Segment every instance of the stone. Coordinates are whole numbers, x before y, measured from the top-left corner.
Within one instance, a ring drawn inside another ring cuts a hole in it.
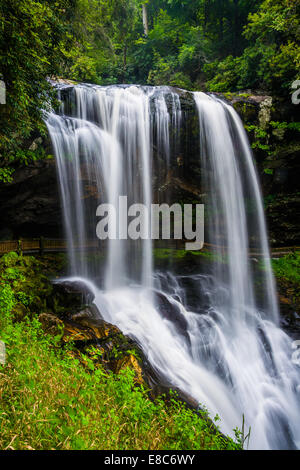
[[[67,294],[71,294],[72,295],[76,294],[77,295],[79,294],[92,297],[91,298],[91,302],[94,298],[94,294],[91,289],[87,286],[87,284],[82,281],[71,281],[65,280],[67,281],[59,281],[55,283],[58,289]]]
[[[24,320],[28,313],[26,308],[22,303],[18,303],[14,305],[12,312],[13,317],[15,321],[19,322]]]
[[[140,385],[144,385],[145,383],[143,377],[143,372],[141,367],[136,357],[131,354],[129,354],[123,358],[114,362],[113,369],[114,373],[118,374],[123,370],[127,368],[128,368],[132,369],[135,373],[134,382]]]
[[[267,126],[271,119],[271,114],[272,106],[273,102],[272,97],[266,97],[260,104],[260,109],[258,119],[259,117],[259,121],[260,127],[265,130]]]
[[[43,142],[43,139],[40,137],[34,140],[29,148],[30,151],[35,151],[40,147]]]
[[[92,341],[98,343],[104,341],[106,342],[108,338],[115,337],[122,334],[118,328],[106,322],[102,319],[96,306],[90,304],[90,306],[69,315],[64,320],[65,328],[64,341]],[[77,291],[74,290],[75,296],[77,296]]]
[[[59,318],[52,314],[48,313],[43,313],[39,315],[39,320],[42,325],[43,330],[48,334],[55,336],[59,335],[64,333],[64,324]]]
[[[164,318],[172,323],[179,334],[186,337],[189,342],[188,328],[188,324],[186,318],[182,314],[178,306],[170,302],[164,294],[160,292],[155,292],[156,302],[158,304],[158,308],[161,314]]]

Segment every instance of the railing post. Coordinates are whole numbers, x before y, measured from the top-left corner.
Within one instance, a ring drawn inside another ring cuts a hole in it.
[[[17,251],[19,256],[22,256],[22,241],[20,238],[17,243],[18,243],[18,246]]]
[[[44,237],[41,236],[39,241],[40,247],[40,256],[43,256],[45,251],[45,241]]]

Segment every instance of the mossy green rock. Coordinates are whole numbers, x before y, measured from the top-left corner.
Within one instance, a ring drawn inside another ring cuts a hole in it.
[[[12,288],[15,298],[15,304],[14,311],[19,321],[21,316],[31,315],[34,313],[39,313],[45,306],[52,293],[52,285],[48,278],[43,274],[42,265],[38,260],[30,256],[20,256],[16,253],[12,252],[3,256],[0,260],[0,277],[1,283],[8,285]]]

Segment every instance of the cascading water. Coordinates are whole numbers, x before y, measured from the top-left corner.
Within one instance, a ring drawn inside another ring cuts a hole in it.
[[[76,248],[86,246],[93,233],[95,239],[96,205],[90,203],[87,194],[93,193],[99,203],[107,202],[118,208],[119,196],[128,196],[128,205],[141,202],[150,207],[153,198],[152,191],[153,146],[165,160],[165,172],[169,170],[174,136],[178,137],[182,121],[179,92],[165,87],[144,87],[128,86],[100,87],[80,85],[74,88],[72,101],[63,103],[60,114],[49,114],[47,123],[56,154],[66,232],[69,245],[71,274],[84,281],[95,295],[94,303],[105,320],[116,325],[139,343],[155,371],[165,382],[184,391],[206,406],[212,415],[218,413],[222,418],[221,430],[232,435],[232,429],[241,424],[243,414],[247,425],[252,427],[250,447],[258,449],[300,447],[299,369],[291,362],[292,350],[290,338],[279,328],[275,290],[271,269],[263,210],[258,182],[247,138],[241,122],[232,108],[216,99],[200,93],[194,96],[199,116],[201,159],[209,200],[209,237],[215,248],[216,263],[211,274],[179,275],[152,271],[152,241],[110,240],[103,279],[96,281],[97,273],[91,271],[86,253]],[[254,274],[249,259],[250,244],[263,254],[265,268],[260,277],[259,287],[255,289]],[[120,217],[118,227],[124,235],[127,230],[127,221]],[[194,294],[193,306],[189,303],[187,283],[192,285]],[[250,200],[252,211],[247,209]]]
[[[209,218],[210,230],[210,238],[217,248],[220,244],[225,245],[227,253],[227,262],[221,271],[215,272],[216,282],[229,285],[229,301],[219,298],[221,306],[228,305],[228,314],[233,314],[236,320],[247,315],[250,321],[253,316],[253,312],[258,310],[254,297],[252,276],[249,258],[249,242],[254,239],[254,247],[263,255],[265,266],[263,285],[263,306],[261,313],[266,312],[269,319],[278,322],[278,310],[273,277],[271,269],[269,252],[261,194],[246,134],[237,114],[232,107],[202,93],[196,93],[195,98],[198,110],[200,123],[200,141],[202,164],[205,169],[207,191],[210,195],[213,216]],[[248,217],[246,204],[247,200],[253,201],[254,210]],[[216,248],[217,253],[221,256],[220,250]]]
[[[123,88],[119,87],[107,89],[80,86],[75,88],[75,104],[73,116],[67,117],[51,114],[47,122],[57,159],[64,214],[71,264],[71,274],[77,275],[91,276],[88,266],[84,261],[85,255],[83,250],[77,252],[76,247],[84,247],[91,238],[91,231],[95,239],[95,220],[96,208],[90,209],[83,199],[83,194],[89,189],[98,195],[98,202],[110,204],[118,208],[120,196],[127,195],[129,206],[137,202],[150,206],[152,198],[151,179],[150,124],[149,97],[138,87]],[[151,240],[144,240],[141,247],[133,243],[126,243],[122,240],[111,240],[108,247],[108,259],[105,280],[106,289],[124,285],[128,278],[134,278],[132,271],[135,270],[136,280],[144,285],[151,284],[152,263]],[[127,220],[120,219],[117,229],[127,234]]]

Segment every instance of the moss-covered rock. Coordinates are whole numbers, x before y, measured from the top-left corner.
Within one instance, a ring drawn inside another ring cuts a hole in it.
[[[32,315],[40,312],[47,306],[47,301],[51,298],[52,290],[52,284],[43,272],[41,263],[35,257],[18,255],[17,253],[12,252],[3,256],[0,260],[0,279],[1,283],[8,285],[12,288],[15,299],[14,311],[18,320],[20,320],[20,316]]]
[[[300,236],[300,213],[299,209],[300,205],[300,193],[285,194],[284,193],[278,194],[271,194],[265,198],[265,203],[269,229],[269,237],[270,243],[274,246],[288,246],[292,247],[299,246]]]
[[[135,373],[134,382],[140,385],[144,385],[145,383],[144,381],[142,368],[139,362],[136,357],[131,354],[129,354],[124,357],[123,358],[116,361],[115,362],[113,369],[114,373],[118,374],[123,370],[128,368],[132,369]]]
[[[300,251],[296,251],[284,257],[272,260],[273,268],[277,282],[278,293],[283,324],[290,332],[298,337],[300,330],[300,255]]]
[[[63,344],[73,343],[78,351],[78,358],[82,358],[82,353],[91,359],[96,363],[100,363],[107,370],[118,374],[123,370],[129,367],[134,371],[135,379],[136,384],[143,385],[148,387],[147,375],[149,371],[149,366],[144,368],[143,363],[143,353],[134,341],[130,338],[126,336],[115,326],[104,321],[94,307],[90,306],[76,312],[67,314],[65,313],[59,317],[51,313],[43,313],[38,317],[45,333],[55,336],[61,336]],[[75,298],[77,286],[74,289]],[[67,288],[68,284],[61,287]]]
[[[48,334],[53,336],[57,336],[60,335],[64,336],[64,323],[56,316],[52,314],[47,313],[43,313],[39,315],[39,320],[42,325],[43,330]]]

